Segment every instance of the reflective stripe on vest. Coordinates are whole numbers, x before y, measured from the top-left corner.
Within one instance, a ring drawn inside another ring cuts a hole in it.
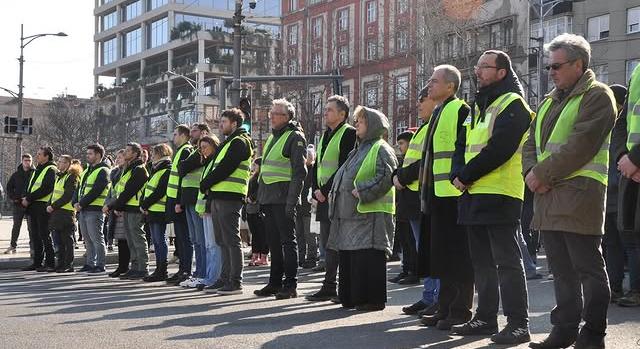
[[[512,156],[509,160],[488,174],[482,177],[473,183],[467,191],[471,194],[492,194],[503,195],[523,200],[524,196],[524,182],[521,174],[522,170],[522,146],[526,138],[526,133],[521,140],[519,148]],[[516,93],[510,92],[500,96],[489,105],[485,111],[485,117],[483,121],[479,121],[480,111],[476,105],[475,113],[476,119],[467,125],[467,134],[465,154],[465,162],[468,163],[472,159],[477,156],[486,145],[491,137],[496,120],[505,109],[514,101],[520,100],[532,119],[535,115],[521,96]]]
[[[205,193],[199,190],[196,203],[195,210],[197,213],[201,215],[205,213],[207,199],[206,201]],[[209,161],[209,162],[204,169],[202,173],[202,175],[201,180],[210,172],[213,166],[214,162],[215,161]]]
[[[628,134],[627,139],[627,148],[630,152],[632,148],[640,143],[640,64],[637,65],[632,74],[629,85],[627,111],[627,130]]]
[[[345,123],[335,131],[328,143],[326,149],[323,149],[324,133],[321,138],[318,147],[317,160],[318,158],[317,177],[318,184],[321,186],[325,185],[329,180],[337,171],[339,167],[340,144],[346,129],[353,128]]]
[[[93,187],[98,176],[101,170],[107,172],[110,170],[107,167],[93,168],[88,174],[86,182],[82,183],[90,168],[85,169],[82,173],[80,181],[81,181],[81,187],[79,190],[80,195],[80,199],[87,195]],[[112,183],[108,183],[100,195],[89,204],[89,206],[104,206],[107,197]],[[107,177],[108,179],[108,172]]]
[[[422,157],[422,153],[424,142],[426,138],[428,129],[428,124],[426,123],[422,125],[412,137],[410,141],[409,146],[404,158],[402,167],[405,168],[416,162],[420,161]],[[419,190],[419,181],[418,179],[407,185],[408,189],[415,192]]]
[[[43,181],[46,174],[50,169],[54,171],[54,176],[57,171],[57,167],[54,165],[49,165],[43,169],[40,173],[36,179],[35,175],[35,171],[34,171],[29,184],[29,194],[34,192],[41,187]],[[52,191],[46,195],[40,198],[34,201],[48,203],[50,200],[52,195]]]
[[[291,130],[287,130],[280,136],[273,146],[270,145],[273,141],[273,133],[269,136],[265,144],[266,155],[263,155],[260,177],[265,184],[272,184],[278,182],[286,182],[291,181],[292,173],[290,160],[283,155],[284,146],[292,132]]]
[[[178,171],[179,160],[182,156],[182,152],[186,151],[190,152],[192,148],[189,143],[186,143],[179,147],[179,148],[174,155],[172,162],[170,176],[168,181],[167,190],[167,197],[175,199],[177,198],[178,190],[180,183],[180,177]]]
[[[69,177],[69,173],[67,171],[62,177],[58,177],[56,180],[50,203],[52,203],[58,200],[63,196],[64,192],[64,187]],[[71,203],[71,198],[69,198],[69,201],[59,208],[61,209],[71,211],[75,211]]]
[[[115,191],[116,195],[116,200],[123,191],[132,174],[134,167],[124,173],[116,185]],[[139,206],[141,196],[145,187],[143,185],[138,192],[134,195],[131,198],[125,205],[130,206]],[[145,165],[139,165],[135,167],[140,167],[146,171]]]
[[[148,180],[145,186],[144,193],[144,197],[146,198],[152,195],[155,191],[159,183],[161,178],[169,169],[164,168],[154,173],[152,177]],[[166,206],[166,194],[148,208],[148,211],[153,212],[160,212],[164,213]]]
[[[251,143],[247,136],[243,134],[244,135],[236,135],[233,139],[226,143],[217,156],[211,171],[213,171],[227,155],[227,152],[232,142],[237,139],[245,143],[249,147],[250,153],[248,158],[240,162],[239,166],[224,180],[214,185],[209,189],[213,192],[224,192],[235,193],[243,195],[246,195],[248,191],[248,183],[250,176],[250,160],[252,156]],[[234,156],[233,154],[229,153],[228,156]],[[202,177],[207,175],[209,172]]]
[[[570,98],[557,119],[550,136],[545,145],[544,150],[541,148],[542,138],[542,127],[544,119],[553,102],[552,98],[547,98],[541,105],[536,121],[536,128],[535,137],[537,160],[539,164],[554,153],[558,153],[566,143],[573,129],[584,93]],[[568,179],[580,176],[591,178],[596,180],[606,186],[608,179],[609,147],[610,139],[610,132],[606,139],[601,146],[598,152],[585,166],[563,179]],[[592,84],[589,89],[593,88]]]
[[[463,194],[450,182],[450,176],[452,165],[452,160],[455,150],[455,143],[457,139],[458,121],[458,116],[460,108],[467,105],[462,99],[454,99],[445,106],[438,118],[438,123],[435,131],[433,135],[432,145],[433,149],[433,166],[432,168],[434,176],[434,192],[437,197],[455,197]]]
[[[357,188],[359,182],[370,180],[374,178],[376,173],[376,167],[379,150],[384,141],[385,140],[380,139],[371,147],[359,168],[354,181],[354,186]],[[358,213],[368,213],[379,212],[393,214],[395,213],[395,189],[392,185],[388,192],[379,198],[369,203],[363,203],[359,201],[357,208]]]

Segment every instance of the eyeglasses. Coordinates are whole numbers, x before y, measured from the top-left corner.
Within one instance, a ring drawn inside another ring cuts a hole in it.
[[[559,70],[563,65],[574,62],[574,60],[570,60],[562,63],[555,63],[545,66],[545,68],[547,71],[552,70]]]
[[[493,66],[484,65],[480,66],[474,66],[474,70],[487,69],[498,69],[498,67],[497,66]]]

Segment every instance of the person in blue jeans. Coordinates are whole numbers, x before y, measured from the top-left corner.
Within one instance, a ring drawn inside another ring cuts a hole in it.
[[[166,190],[170,174],[172,150],[167,144],[160,144],[153,147],[151,156],[152,160],[151,171],[149,179],[145,187],[143,199],[140,206],[140,210],[146,215],[155,252],[156,268],[152,274],[142,279],[146,282],[154,282],[167,280],[167,262],[168,248],[166,238],[166,233],[167,217],[165,213],[166,209]]]

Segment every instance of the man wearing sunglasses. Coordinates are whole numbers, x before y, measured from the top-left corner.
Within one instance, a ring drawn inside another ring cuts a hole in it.
[[[602,239],[605,213],[605,197],[608,173],[608,152],[611,132],[616,116],[616,108],[613,93],[606,85],[596,81],[594,72],[588,68],[590,60],[591,50],[589,43],[581,36],[570,34],[562,34],[551,41],[545,48],[549,52],[550,62],[548,69],[555,88],[540,104],[537,117],[531,126],[528,139],[523,149],[523,168],[527,185],[534,194],[534,215],[531,228],[541,231],[548,262],[553,271],[555,295],[557,304],[551,312],[552,330],[548,337],[541,342],[529,344],[533,348],[565,348],[575,343],[575,348],[605,348],[604,342],[610,293],[605,265],[600,248]],[[585,323],[578,334],[578,327],[582,319]]]
[[[529,341],[527,291],[521,253],[517,240],[524,193],[524,182],[521,176],[521,147],[534,114],[522,97],[524,93],[518,78],[512,69],[509,56],[501,51],[491,50],[486,52],[479,58],[475,71],[479,87],[470,116],[464,123],[467,127],[464,166],[452,172],[453,184],[463,194],[459,197],[458,214],[458,223],[467,226],[469,244],[476,288],[478,292],[478,305],[474,318],[462,325],[453,327],[451,333],[455,335],[492,335],[491,340],[499,344],[517,344]],[[500,298],[507,321],[507,326],[498,333],[497,318]]]

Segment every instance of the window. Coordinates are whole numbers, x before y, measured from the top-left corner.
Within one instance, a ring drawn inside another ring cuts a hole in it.
[[[116,61],[117,59],[117,37],[109,40],[102,42],[102,65],[107,65]]]
[[[364,98],[366,106],[371,107],[377,107],[378,101],[378,89],[377,82],[371,82],[373,83],[369,83],[365,84],[365,98]]]
[[[168,0],[149,0],[148,3],[148,9],[151,10],[152,10],[167,4],[168,2]]]
[[[502,46],[503,45],[502,38],[502,32],[501,23],[495,23],[490,26],[490,41],[489,43],[491,48],[498,48]]]
[[[289,0],[289,12],[292,12],[297,10],[298,8],[298,0]]]
[[[396,78],[395,91],[395,96],[397,101],[401,101],[406,100],[408,99],[409,91],[409,79],[408,75],[402,75],[404,76],[399,76]]]
[[[503,25],[503,31],[504,43],[502,44],[509,46],[513,44],[513,21],[511,20],[507,20],[502,23]]]
[[[373,60],[377,59],[377,43],[374,41],[371,40],[367,42],[367,60]]]
[[[311,93],[311,110],[313,111],[313,115],[322,115],[323,113],[322,96],[322,92]]]
[[[317,17],[312,20],[313,22],[313,38],[316,39],[321,37],[322,36],[323,18],[321,17]]]
[[[308,5],[313,5],[318,3],[322,0],[308,0]]]
[[[342,31],[348,29],[349,21],[349,9],[347,8],[338,11],[338,30]]]
[[[350,64],[349,57],[349,48],[347,45],[343,45],[338,48],[338,65],[341,67],[347,66]]]
[[[588,40],[593,41],[605,39],[609,37],[609,14],[607,14],[602,16],[594,17],[588,19]]]
[[[114,11],[110,13],[103,16],[102,17],[102,31],[105,31],[113,27],[117,24],[117,13],[118,12]]]
[[[447,43],[447,57],[457,57],[459,54],[460,49],[461,41],[457,34],[451,34],[448,36]]]
[[[182,22],[189,22],[193,24],[197,24],[201,26],[203,30],[218,30],[232,33],[233,29],[225,27],[223,19],[209,17],[190,15],[180,13],[176,13],[175,18],[175,23],[178,24]],[[246,26],[251,26],[251,23],[245,23]]]
[[[341,95],[348,99],[349,101],[353,100],[351,98],[351,90],[349,85],[344,85],[344,83],[341,87]],[[338,91],[333,91],[336,92]]]
[[[290,60],[289,61],[287,67],[288,74],[291,75],[297,75],[298,71],[298,68],[297,61],[292,59]]]
[[[629,81],[634,70],[638,65],[640,63],[640,59],[634,59],[632,60],[628,60],[626,63],[626,81]]]
[[[124,9],[124,17],[123,21],[128,21],[142,14],[142,2],[143,1],[139,0],[127,5]]]
[[[372,23],[376,21],[377,17],[377,5],[376,1],[368,1],[366,4],[367,19],[367,23]]]
[[[142,30],[139,28],[126,33],[125,38],[125,46],[124,44],[125,51],[123,52],[123,56],[126,57],[139,53],[142,49]]]
[[[290,25],[288,29],[288,44],[291,45],[297,45],[298,37],[298,29],[297,25]]]
[[[439,40],[438,40],[434,42],[434,58],[437,60],[441,59],[441,58],[443,55],[443,45],[441,41]]]
[[[403,30],[399,30],[396,34],[396,52],[403,52],[407,51],[408,45],[408,35],[407,31]]]
[[[468,54],[472,54],[476,52],[477,50],[477,33],[472,31],[467,31],[465,34],[465,39],[466,53]]]
[[[593,70],[596,76],[596,80],[605,84],[608,84],[609,81],[608,76],[608,66],[609,65],[605,64],[603,65],[599,65],[594,67]]]
[[[396,5],[396,10],[398,14],[403,14],[407,12],[409,7],[409,3],[408,0],[397,0]]]
[[[312,58],[312,72],[315,73],[322,71],[322,57],[320,52],[315,52],[317,53],[313,53]]]
[[[149,43],[148,47],[153,48],[164,44],[168,42],[168,31],[169,33],[168,24],[168,18],[166,17],[159,20],[152,22],[149,27],[150,27]]]
[[[572,33],[572,17],[566,16],[549,19],[544,21],[544,42],[550,42],[554,38],[559,35],[563,33]],[[542,36],[540,30],[540,22],[534,22],[531,26],[531,37],[538,38]]]
[[[634,33],[640,31],[640,6],[638,7],[631,8],[627,10],[627,33]]]

